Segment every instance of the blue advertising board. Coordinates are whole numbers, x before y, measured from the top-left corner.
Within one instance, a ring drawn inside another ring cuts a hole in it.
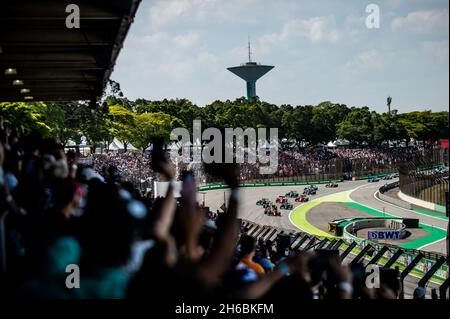
[[[400,230],[381,230],[377,231],[368,231],[368,239],[371,240],[398,240],[402,239],[402,231]]]

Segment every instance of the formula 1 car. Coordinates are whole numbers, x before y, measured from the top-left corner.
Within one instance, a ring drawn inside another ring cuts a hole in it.
[[[309,201],[309,197],[306,196],[302,194],[303,195],[299,195],[295,200],[295,202],[307,202]]]
[[[280,206],[280,210],[292,210],[293,208],[293,204],[292,204],[288,202],[284,202],[286,203],[282,203]]]
[[[300,194],[296,191],[288,191],[290,192],[286,193],[285,197],[287,197],[294,198],[298,196]]]
[[[263,198],[259,200],[255,203],[257,204],[255,205],[262,206],[266,203],[270,201],[266,198]]]
[[[317,193],[315,189],[311,188],[305,188],[303,194],[306,195],[316,195],[316,193]]]
[[[370,177],[368,180],[368,182],[379,182],[380,180],[380,178],[373,176],[374,177]]]
[[[282,203],[286,201],[288,199],[284,198],[286,197],[281,195],[276,198],[276,203]]]
[[[275,206],[274,206],[269,208],[269,207],[264,210],[264,214],[266,215],[273,216],[281,216],[281,213],[279,212],[277,207]]]
[[[270,201],[269,201],[263,204],[263,208],[266,208],[274,204]]]
[[[314,185],[307,185],[309,186],[305,187],[305,189],[310,188],[310,189],[314,189],[316,192],[318,190],[318,186]]]
[[[328,183],[324,186],[327,188],[337,188],[338,186],[338,184],[333,182],[329,183]]]

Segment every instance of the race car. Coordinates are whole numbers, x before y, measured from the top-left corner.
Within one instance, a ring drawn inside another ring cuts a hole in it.
[[[285,196],[280,195],[280,197],[279,195],[276,199],[276,203],[282,203],[286,201],[286,200]]]
[[[295,200],[295,202],[307,202],[309,201],[309,197],[306,196],[302,194],[303,195],[299,195]]]
[[[369,177],[368,182],[379,182],[380,180],[380,178],[373,176],[371,177]]]
[[[280,210],[292,210],[293,208],[293,204],[292,204],[288,202],[284,202],[286,203],[282,203],[280,206]]]
[[[294,198],[298,196],[300,194],[296,191],[288,191],[290,192],[286,193],[285,197],[287,197]]]
[[[262,206],[266,203],[270,201],[266,198],[263,198],[259,200],[255,203],[257,204],[255,205]]]
[[[383,185],[382,188],[381,186],[379,190],[382,195],[384,193],[391,189],[388,184]]]
[[[266,208],[274,204],[270,201],[269,201],[263,204],[263,208]]]
[[[316,195],[316,193],[317,193],[315,189],[311,188],[305,188],[303,194],[306,195]]]
[[[264,210],[264,214],[266,215],[273,216],[281,216],[281,214],[278,210],[277,206],[271,206],[273,207],[268,207]]]
[[[383,180],[390,180],[394,177],[391,175],[387,175],[383,177]]]
[[[314,189],[316,192],[318,190],[318,186],[314,185],[307,185],[309,186],[305,187],[305,189],[309,188],[310,189]]]
[[[338,184],[333,182],[329,183],[328,182],[325,186],[325,187],[330,188],[337,188],[338,186]]]

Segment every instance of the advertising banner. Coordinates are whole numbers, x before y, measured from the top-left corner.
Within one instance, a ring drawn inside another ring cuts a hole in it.
[[[402,239],[402,231],[400,230],[382,230],[378,231],[368,231],[368,239],[371,240],[398,240]]]
[[[315,184],[325,184],[333,182],[336,183],[343,182],[342,178],[337,180],[331,180],[309,181],[302,181],[280,182],[245,182],[241,184],[241,187],[257,187],[278,186],[299,186]],[[221,189],[229,187],[222,183],[217,183],[215,184],[207,184],[199,186],[198,189],[199,191],[203,191]]]

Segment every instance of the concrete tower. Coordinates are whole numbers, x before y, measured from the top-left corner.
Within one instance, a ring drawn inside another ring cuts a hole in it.
[[[243,79],[246,83],[247,87],[247,97],[249,101],[253,101],[256,95],[256,81],[267,73],[275,67],[272,66],[261,65],[255,62],[252,62],[251,57],[251,50],[250,43],[249,41],[248,46],[249,61],[241,66],[226,68],[231,72]]]

